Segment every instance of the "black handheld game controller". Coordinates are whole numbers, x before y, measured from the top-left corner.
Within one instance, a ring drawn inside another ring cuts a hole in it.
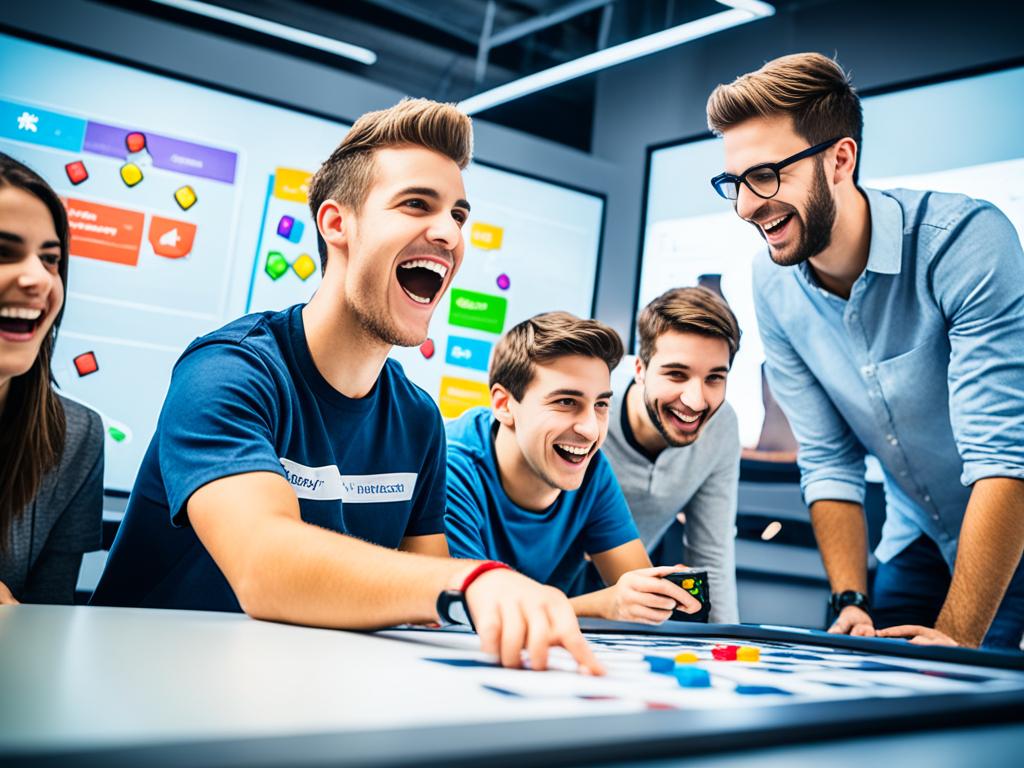
[[[668,574],[664,577],[676,584],[693,596],[701,603],[701,610],[691,614],[678,610],[673,611],[670,619],[674,621],[682,621],[708,623],[711,604],[707,572],[702,570],[687,570]]]

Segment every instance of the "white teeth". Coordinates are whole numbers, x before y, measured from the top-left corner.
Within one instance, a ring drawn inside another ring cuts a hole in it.
[[[25,320],[37,320],[42,314],[42,310],[27,308],[6,306],[8,307],[0,307],[0,317],[4,317]]]
[[[556,447],[570,454],[583,456],[590,452],[590,448],[586,447],[563,444],[556,444]]]
[[[686,423],[693,423],[699,420],[700,414],[692,416],[687,416],[674,409],[670,408],[668,410],[677,418]]]
[[[762,226],[765,231],[768,231],[775,228],[777,226],[788,217],[789,213],[785,215],[770,222],[763,224]]]
[[[436,261],[425,259],[417,259],[400,264],[400,267],[404,269],[418,268],[424,268],[436,273],[444,280],[448,272],[448,267]]]
[[[423,297],[417,295],[412,293],[408,290],[403,287],[403,291],[412,299],[418,303],[425,304],[429,304],[431,301],[431,299]]]

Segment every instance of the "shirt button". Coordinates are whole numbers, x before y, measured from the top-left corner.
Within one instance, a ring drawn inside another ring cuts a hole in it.
[[[886,440],[892,445],[894,446],[898,445],[898,439],[894,435],[890,434],[886,436]]]
[[[861,368],[862,374],[866,376],[873,376],[875,370],[873,365],[867,365]]]
[[[926,502],[930,502],[931,500],[931,499],[930,495],[924,495],[923,500]]]

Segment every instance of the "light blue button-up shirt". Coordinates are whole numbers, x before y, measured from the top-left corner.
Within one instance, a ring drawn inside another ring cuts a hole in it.
[[[754,263],[754,296],[771,389],[789,420],[798,441],[802,491],[806,504],[825,499],[863,503],[866,452],[878,457],[883,469],[888,512],[876,556],[885,563],[923,533],[934,540],[951,566],[954,561],[958,536],[973,482],[986,477],[1024,477],[1024,253],[1012,223],[993,205],[960,195],[901,190],[865,190],[870,207],[871,235],[867,266],[845,300],[824,290],[806,262],[796,267],[778,267],[765,252]]]

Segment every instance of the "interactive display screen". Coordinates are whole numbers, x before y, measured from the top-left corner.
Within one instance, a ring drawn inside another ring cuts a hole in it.
[[[792,436],[762,377],[764,355],[754,312],[751,281],[751,259],[766,247],[758,231],[735,215],[730,202],[718,197],[708,180],[723,170],[723,148],[718,138],[701,138],[651,150],[638,308],[671,287],[700,284],[721,292],[736,314],[743,332],[741,347],[728,380],[728,399],[739,415],[742,445],[747,449],[787,452],[793,448]],[[1007,95],[1024,93],[1024,68],[1017,68],[863,98],[864,125],[860,177],[862,186],[882,189],[899,187],[964,193],[994,203],[1011,219],[1024,240],[1024,101]]]
[[[101,413],[106,431],[106,487],[128,491],[154,430],[174,362],[189,342],[238,316],[306,301],[320,285],[316,232],[306,205],[309,178],[345,135],[347,125],[10,36],[0,35],[0,150],[34,167],[65,199],[72,233],[67,303],[54,360],[54,373],[62,392]],[[420,348],[395,350],[410,377],[436,398],[446,418],[486,402],[486,365],[493,343],[506,328],[538,312],[562,309],[587,317],[592,310],[604,204],[602,197],[476,163],[464,175],[473,214],[465,226],[467,247],[462,269],[434,316],[428,342]]]

